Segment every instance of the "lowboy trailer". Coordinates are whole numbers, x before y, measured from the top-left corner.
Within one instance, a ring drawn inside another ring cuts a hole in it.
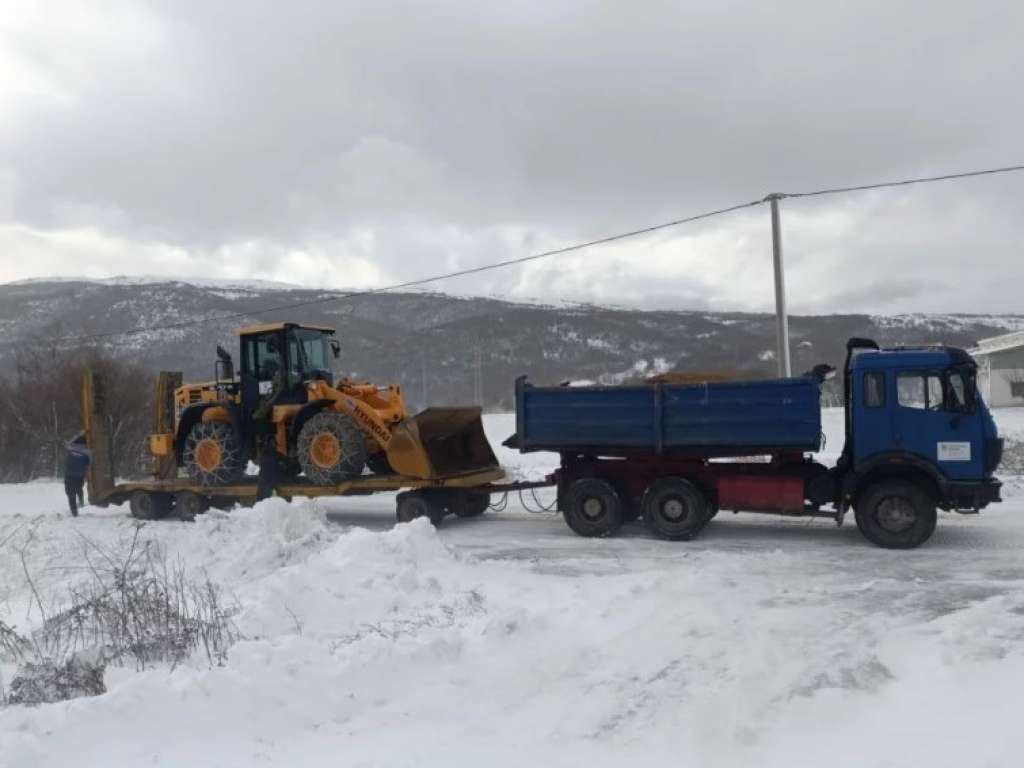
[[[504,444],[522,451],[552,451],[560,454],[560,467],[550,478],[558,487],[558,507],[570,528],[582,536],[612,535],[626,520],[641,516],[654,534],[667,539],[691,539],[721,510],[827,517],[840,524],[852,508],[858,528],[869,541],[886,548],[913,548],[928,540],[936,526],[936,508],[973,513],[1000,499],[1000,483],[992,476],[1001,459],[1002,445],[993,420],[975,385],[976,365],[965,351],[948,347],[880,348],[872,340],[849,339],[844,369],[845,445],[836,467],[826,467],[807,455],[821,448],[820,388],[825,374],[760,381],[710,381],[702,384],[595,387],[534,387],[521,377],[516,383],[516,433]]]
[[[131,513],[136,518],[150,520],[173,516],[189,520],[211,507],[230,508],[236,504],[253,505],[257,495],[256,478],[250,476],[230,485],[218,486],[202,485],[187,477],[178,477],[177,469],[158,457],[153,464],[154,479],[117,484],[111,457],[111,445],[103,380],[92,371],[83,376],[81,412],[86,441],[94,456],[87,477],[89,503],[100,507],[128,502]],[[346,496],[398,491],[395,517],[402,523],[423,515],[436,524],[448,514],[466,517],[479,515],[488,508],[491,494],[518,489],[522,484],[514,483],[500,484],[506,473],[497,465],[469,471],[447,473],[428,479],[393,474],[366,474],[331,485],[316,485],[301,478],[276,485],[276,493],[285,498]],[[158,381],[153,420],[158,432],[168,421],[167,376],[162,374]]]

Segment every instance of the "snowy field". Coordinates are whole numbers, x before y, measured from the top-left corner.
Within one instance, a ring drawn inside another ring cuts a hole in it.
[[[393,496],[286,503],[275,498],[250,509],[206,514],[193,525],[170,521],[145,525],[141,535],[234,594],[240,607],[236,622],[245,639],[232,648],[226,665],[212,668],[199,655],[173,669],[107,669],[107,695],[57,704],[0,709],[0,767],[65,766],[657,766],[1018,766],[1024,764],[1024,734],[1019,726],[1024,684],[1024,494],[1019,478],[1007,478],[1006,501],[974,517],[942,513],[935,537],[918,551],[882,551],[864,542],[853,524],[720,514],[693,543],[653,540],[636,524],[610,540],[579,539],[553,514],[530,514],[514,497],[502,511],[471,520],[449,519],[436,531],[423,521],[393,528]],[[26,628],[36,622],[26,570],[43,596],[80,577],[90,545],[123,550],[135,531],[125,508],[86,509],[78,520],[67,517],[59,483],[0,486],[0,620]],[[499,456],[518,477],[541,477],[553,464],[551,456]],[[1024,440],[1024,409],[996,412],[1003,433]],[[842,414],[826,412],[827,459],[842,447]],[[493,416],[486,423],[495,447],[511,432],[511,416]],[[7,682],[15,667],[0,664]]]

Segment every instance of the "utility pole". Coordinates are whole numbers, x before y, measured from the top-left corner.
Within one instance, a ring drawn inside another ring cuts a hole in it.
[[[477,406],[483,407],[483,388],[482,371],[481,350],[479,344],[474,347],[475,353],[475,365],[474,394]]]
[[[425,357],[425,353],[421,350],[421,409],[427,408],[428,399],[427,396],[427,379]]]
[[[786,307],[785,288],[779,203],[783,195],[779,193],[773,193],[766,198],[770,204],[772,232],[775,296],[777,328],[777,360],[779,377],[788,377],[792,375],[789,343],[788,320]]]

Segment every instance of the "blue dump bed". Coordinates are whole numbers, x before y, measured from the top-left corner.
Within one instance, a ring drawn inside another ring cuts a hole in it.
[[[737,456],[780,451],[812,451],[820,448],[821,424],[818,380],[811,377],[698,384],[655,384],[635,386],[539,387],[528,384],[524,376],[516,381],[516,435],[508,444],[524,452],[542,450],[610,456],[626,456],[644,453],[667,453],[706,456]]]

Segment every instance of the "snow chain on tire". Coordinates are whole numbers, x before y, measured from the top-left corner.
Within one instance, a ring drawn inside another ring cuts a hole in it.
[[[238,437],[230,424],[223,422],[200,422],[193,426],[186,440],[183,452],[183,464],[190,478],[204,486],[220,486],[229,485],[239,480],[243,474],[246,466],[246,460],[242,453]]]
[[[367,459],[366,437],[356,422],[347,415],[331,411],[322,411],[311,418],[302,426],[297,443],[298,460],[307,479],[318,485],[333,485],[361,474]]]

